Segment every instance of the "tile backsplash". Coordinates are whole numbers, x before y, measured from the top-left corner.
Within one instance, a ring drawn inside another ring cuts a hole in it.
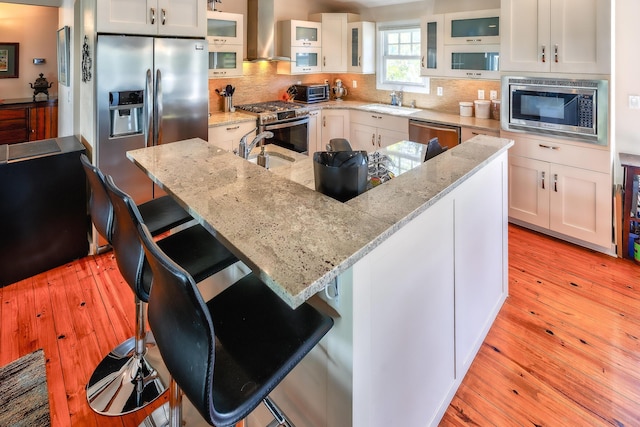
[[[233,99],[235,105],[282,99],[285,95],[288,87],[299,82],[304,83],[322,83],[327,79],[332,87],[336,79],[341,79],[348,90],[348,95],[343,99],[380,103],[390,103],[390,91],[376,90],[376,75],[348,74],[280,75],[276,73],[276,62],[261,62],[259,63],[243,63],[243,77],[209,79],[210,112],[217,112],[224,111],[223,99],[216,93],[214,89],[223,89],[228,83],[236,88]],[[413,99],[417,107],[455,114],[459,112],[459,101],[472,101],[478,98],[478,90],[484,90],[485,99],[489,99],[490,91],[496,91],[500,99],[500,82],[496,80],[474,80],[430,78],[431,94],[404,93],[404,105],[409,105]],[[437,96],[437,87],[442,87],[443,96]],[[357,88],[352,88],[354,79],[357,83]]]

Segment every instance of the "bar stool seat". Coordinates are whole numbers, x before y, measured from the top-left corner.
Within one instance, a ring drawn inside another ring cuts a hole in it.
[[[290,307],[254,274],[247,275],[207,302],[203,300],[192,276],[169,257],[154,241],[144,225],[139,225],[138,230],[153,276],[148,312],[149,322],[163,359],[171,377],[169,411],[162,407],[155,411],[169,414],[169,425],[181,426],[181,390],[208,423],[219,427],[232,426],[246,417],[263,401],[279,423],[287,419],[268,395],[333,326],[333,319],[305,303],[295,310]],[[140,425],[160,425],[155,418],[151,424],[144,422]]]
[[[91,189],[89,208],[92,220],[99,234],[111,245],[111,230],[113,219],[113,211],[106,190],[105,178],[101,170],[91,163],[85,154],[81,154],[80,158]],[[153,236],[158,235],[194,219],[191,215],[185,210],[170,196],[163,196],[137,205],[141,215]]]
[[[117,187],[110,176],[105,178],[105,187],[113,212],[113,224],[111,230],[111,242],[120,272],[134,292],[136,307],[136,330],[133,344],[127,347],[123,344],[117,347],[104,358],[97,367],[87,385],[87,398],[92,409],[102,415],[121,415],[140,409],[153,401],[168,388],[158,374],[158,368],[149,361],[157,358],[148,358],[146,353],[157,351],[152,334],[147,334],[145,326],[145,304],[148,299],[151,283],[151,272],[138,237],[137,226],[144,223],[140,211],[131,198]],[[199,281],[219,272],[238,261],[213,235],[200,225],[194,225],[159,240],[159,244],[180,262]]]

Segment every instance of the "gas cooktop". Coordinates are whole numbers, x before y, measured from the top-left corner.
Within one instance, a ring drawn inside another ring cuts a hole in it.
[[[300,117],[308,116],[309,112],[307,108],[303,105],[290,102],[280,101],[269,101],[267,102],[263,102],[251,104],[236,105],[236,108],[258,116],[258,122],[260,125],[264,124],[291,120]]]
[[[287,111],[301,109],[305,107],[303,105],[297,104],[291,102],[279,101],[268,101],[266,102],[254,103],[252,104],[236,105],[236,108],[249,112],[258,114],[262,113]]]

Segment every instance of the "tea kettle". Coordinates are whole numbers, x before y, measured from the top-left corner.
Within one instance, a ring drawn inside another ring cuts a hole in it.
[[[341,101],[343,97],[347,95],[347,91],[346,87],[344,87],[341,79],[336,79],[335,81],[335,85],[332,90],[336,100]]]

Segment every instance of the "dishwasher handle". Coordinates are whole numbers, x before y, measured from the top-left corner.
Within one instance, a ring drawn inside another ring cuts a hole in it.
[[[433,124],[429,123],[429,124],[417,121],[410,121],[409,126],[415,126],[440,131],[449,132],[453,132],[457,134],[461,133],[458,127],[454,127],[445,125]]]

